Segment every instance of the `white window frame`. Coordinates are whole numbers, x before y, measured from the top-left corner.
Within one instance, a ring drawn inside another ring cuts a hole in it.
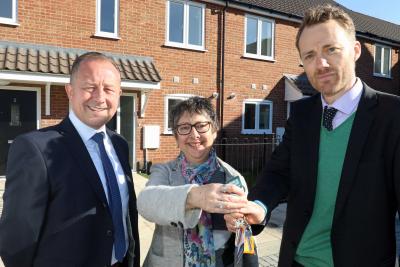
[[[275,61],[274,57],[275,43],[275,22],[274,20],[262,17],[247,14],[245,15],[244,28],[244,57],[259,59],[271,61]],[[247,39],[247,22],[248,18],[256,19],[258,23],[257,24],[257,54],[247,53],[246,49]],[[260,30],[262,27],[262,23],[263,21],[271,23],[272,38],[271,51],[271,56],[269,56],[261,55],[261,38],[262,30]]]
[[[171,128],[168,128],[169,113],[168,106],[168,100],[171,99],[182,100],[186,100],[191,97],[195,96],[196,95],[188,94],[168,94],[170,95],[165,95],[164,100],[164,134],[173,134],[173,132]]]
[[[115,12],[114,17],[114,31],[113,33],[101,31],[101,0],[96,0],[96,31],[95,36],[109,38],[116,39],[120,39],[119,36],[119,15],[120,11],[119,8],[119,0],[114,0],[114,8]]]
[[[272,129],[273,109],[273,102],[269,100],[257,99],[247,99],[243,101],[242,108],[242,128],[241,133],[244,134],[272,134]],[[245,129],[245,104],[254,104],[256,105],[255,124],[255,129]],[[269,126],[268,129],[259,129],[259,122],[260,104],[266,105],[266,104],[270,106],[269,122]]]
[[[376,43],[374,45],[374,58],[373,71],[373,75],[379,77],[391,78],[392,58],[392,48],[389,46],[384,45]],[[389,73],[387,74],[382,73],[382,72],[384,65],[384,59],[383,57],[384,49],[389,49],[389,68],[388,66]],[[381,47],[381,72],[376,72],[375,68],[376,56],[376,49],[377,47]]]
[[[133,101],[133,107],[132,105],[133,115],[133,124],[132,122],[133,128],[133,133],[132,140],[128,140],[133,142],[132,143],[132,150],[131,152],[133,153],[132,158],[132,171],[136,171],[136,165],[133,163],[136,163],[136,132],[135,125],[137,125],[137,116],[135,116],[135,112],[137,103],[137,95],[136,93],[126,92],[122,92],[122,96],[125,96],[132,97]],[[117,133],[121,134],[121,111],[120,102],[117,109],[117,129]]]
[[[295,101],[287,101],[287,114],[286,119],[289,119],[291,108],[291,104]]]
[[[196,3],[191,1],[183,0],[167,0],[166,9],[166,22],[165,45],[175,47],[196,50],[205,51],[205,11],[206,7],[205,4]],[[169,31],[170,33],[169,24],[169,20],[170,16],[169,12],[170,8],[170,3],[172,2],[184,4],[183,33],[183,43],[177,42],[173,42],[169,41]],[[197,45],[189,44],[189,6],[194,6],[202,8],[202,45]]]
[[[0,24],[18,25],[16,26],[20,25],[17,22],[17,0],[12,0],[12,14],[11,18],[1,17],[0,18]]]
[[[37,113],[36,120],[36,125],[37,129],[40,129],[41,127],[41,88],[39,87],[30,87],[12,86],[0,86],[0,90],[7,90],[26,91],[32,91],[36,92],[36,108],[37,106],[36,115]]]

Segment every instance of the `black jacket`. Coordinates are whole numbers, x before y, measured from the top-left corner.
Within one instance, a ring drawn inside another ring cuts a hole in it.
[[[0,224],[0,254],[6,267],[27,267],[31,266],[52,267],[92,266],[97,267],[110,265],[113,243],[113,225],[106,198],[100,179],[88,152],[81,138],[68,117],[58,125],[29,133],[16,138],[10,149],[6,174],[6,186],[4,196],[4,208]],[[128,157],[128,147],[126,142],[123,138],[112,131],[108,131],[114,147],[125,173],[129,191],[129,208],[128,229],[130,240],[127,261],[124,266],[139,267],[139,246],[136,201]]]
[[[400,199],[400,101],[399,97],[378,92],[365,85],[354,120],[346,153],[337,195],[331,232],[332,253],[335,266],[394,266],[395,258],[395,214],[399,207]],[[265,203],[269,210],[268,217],[280,200],[287,197],[288,203],[280,253],[279,266],[291,267],[299,242],[312,214],[316,189],[318,165],[319,141],[322,110],[321,95],[318,95],[293,103],[290,117],[288,121],[282,143],[278,146],[250,194],[250,199],[257,199]],[[255,227],[255,232],[260,230]]]

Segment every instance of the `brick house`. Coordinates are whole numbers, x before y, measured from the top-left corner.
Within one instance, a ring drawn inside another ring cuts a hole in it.
[[[4,175],[7,152],[10,144],[17,134],[57,123],[68,114],[68,101],[63,87],[69,80],[69,69],[77,55],[90,50],[104,52],[111,56],[120,67],[123,92],[120,110],[110,126],[125,136],[130,145],[132,166],[135,171],[138,161],[142,166],[145,159],[157,162],[173,159],[177,154],[176,144],[169,128],[168,111],[175,103],[194,94],[211,98],[217,109],[222,126],[220,135],[229,137],[238,136],[254,137],[273,134],[284,125],[291,102],[313,92],[304,76],[294,43],[295,35],[305,9],[321,3],[337,3],[327,0],[279,0],[275,1],[243,0],[228,1],[212,0],[195,1],[181,0],[116,0],[68,1],[68,5],[59,0],[49,1],[5,0],[0,3],[0,174]],[[356,23],[357,37],[363,48],[362,55],[357,65],[357,75],[373,87],[390,93],[399,94],[400,88],[399,50],[400,46],[400,26],[348,10]]]

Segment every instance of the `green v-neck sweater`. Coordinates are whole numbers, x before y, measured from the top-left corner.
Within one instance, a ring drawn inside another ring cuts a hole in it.
[[[316,267],[333,266],[333,262],[331,240],[330,236],[337,194],[345,155],[351,130],[353,124],[355,113],[353,113],[348,119],[332,131],[328,131],[321,124],[319,152],[318,171],[315,199],[312,216],[303,234],[296,252],[295,261],[307,267]]]

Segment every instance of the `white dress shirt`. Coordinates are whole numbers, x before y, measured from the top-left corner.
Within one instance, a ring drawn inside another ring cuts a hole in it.
[[[106,127],[104,126],[96,130],[83,123],[74,113],[71,109],[69,113],[69,118],[79,134],[85,145],[88,151],[98,173],[108,202],[108,190],[107,183],[102,163],[98,146],[96,142],[90,138],[98,132],[103,132],[105,137],[104,139],[104,143],[106,151],[109,157],[116,175],[120,193],[121,195],[123,222],[125,236],[125,240],[126,248],[128,248],[129,243],[129,239],[127,229],[126,221],[128,210],[129,194],[125,176],[122,166],[118,158],[114,148],[110,139],[106,132]],[[117,262],[115,255],[115,246],[113,246],[112,257],[111,265]]]
[[[360,100],[363,88],[363,84],[359,78],[356,78],[356,81],[353,87],[333,103],[328,106],[321,93],[322,109],[323,111],[325,106],[332,107],[336,108],[338,111],[335,116],[332,122],[333,128],[334,129],[340,125],[356,111]]]

